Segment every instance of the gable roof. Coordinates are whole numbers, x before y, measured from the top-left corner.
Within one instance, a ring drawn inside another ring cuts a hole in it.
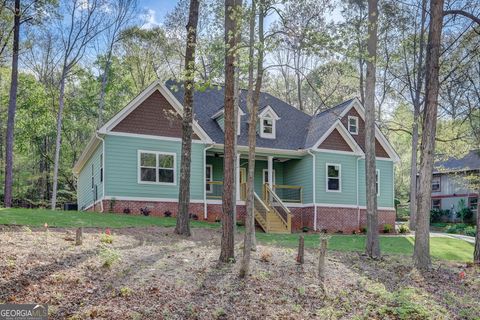
[[[434,173],[450,172],[455,171],[459,171],[480,170],[480,149],[475,150],[470,150],[465,156],[461,157],[450,157],[446,159],[437,160],[434,165]]]

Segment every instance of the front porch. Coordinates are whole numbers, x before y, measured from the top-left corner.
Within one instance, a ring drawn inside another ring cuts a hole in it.
[[[291,213],[288,207],[304,203],[304,185],[289,184],[299,180],[292,168],[291,164],[299,159],[280,157],[276,157],[268,155],[257,155],[255,162],[254,189],[255,195],[254,203],[255,219],[265,232],[278,233],[291,233]],[[216,152],[208,152],[205,160],[206,164],[205,174],[206,184],[205,184],[207,200],[221,200],[223,192],[223,155],[220,151]],[[246,185],[248,170],[248,154],[240,154],[237,156],[236,169],[236,186],[237,200],[242,201],[246,201]]]

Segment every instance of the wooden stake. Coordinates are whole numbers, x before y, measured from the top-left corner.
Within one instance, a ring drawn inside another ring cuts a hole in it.
[[[328,239],[329,238],[324,235],[320,235],[320,243],[319,258],[318,271],[319,283],[323,291],[325,292],[324,280],[325,278],[325,258],[327,251]]]
[[[82,245],[83,241],[83,227],[79,227],[78,229],[77,227],[76,234],[76,240],[75,245],[77,246]]]
[[[300,235],[299,238],[298,252],[297,259],[297,263],[300,264],[304,264],[304,236],[302,235]]]

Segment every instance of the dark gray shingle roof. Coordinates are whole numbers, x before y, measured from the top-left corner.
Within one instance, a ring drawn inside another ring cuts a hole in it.
[[[434,172],[450,171],[469,170],[480,170],[480,149],[472,150],[463,157],[459,158],[455,157],[450,157],[447,159],[442,159],[435,162]]]
[[[276,128],[276,139],[265,139],[257,135],[257,147],[261,147],[292,150],[304,149],[313,146],[318,139],[330,128],[341,113],[350,103],[353,100],[348,100],[337,106],[313,116],[308,115],[283,101],[267,93],[261,92],[260,97],[259,109],[262,109],[268,105],[273,108],[280,118],[277,123]],[[223,107],[224,101],[224,88],[221,86],[212,86],[204,90],[199,90],[194,93],[194,110],[195,118],[208,135],[217,143],[223,144],[224,138],[224,133],[216,121],[211,117]],[[247,94],[247,90],[241,90],[239,104],[240,108],[244,111],[245,115],[241,117],[241,133],[238,137],[238,145],[248,145],[248,139],[247,135],[248,129],[248,115],[246,103]],[[178,101],[183,102],[184,91],[182,86],[174,81],[170,80],[166,82],[166,86],[172,93]]]

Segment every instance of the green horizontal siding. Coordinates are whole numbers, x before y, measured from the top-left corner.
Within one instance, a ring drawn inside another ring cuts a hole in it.
[[[313,161],[311,155],[307,155],[300,159],[294,159],[284,162],[284,184],[288,185],[299,186],[303,186],[303,203],[313,203],[313,180],[312,165]]]
[[[181,141],[164,141],[156,139],[151,139],[134,137],[114,136],[106,136],[105,140],[106,146],[105,170],[106,179],[105,192],[107,196],[114,197],[123,197],[166,198],[177,199],[179,190],[180,165],[181,157]],[[176,185],[145,184],[138,183],[138,150],[162,152],[170,152],[176,154]],[[190,191],[192,199],[203,200],[204,180],[203,155],[204,144],[192,143],[191,180]]]
[[[393,198],[393,189],[394,165],[392,161],[378,160],[376,162],[376,166],[379,171],[380,177],[380,191],[377,199],[377,203],[378,207],[394,207]],[[366,205],[365,162],[363,159],[359,161],[359,203],[362,207]]]
[[[95,195],[95,188],[96,187],[92,188],[91,176],[92,178],[92,166],[93,164],[94,182],[94,186],[96,186],[97,191],[96,200],[103,198],[103,182],[99,181],[101,180],[100,174],[101,164],[100,160],[102,152],[102,144],[100,143],[95,150],[93,154],[90,158],[86,163],[80,172],[77,183],[77,198],[78,208],[81,210],[85,209],[94,203]]]

